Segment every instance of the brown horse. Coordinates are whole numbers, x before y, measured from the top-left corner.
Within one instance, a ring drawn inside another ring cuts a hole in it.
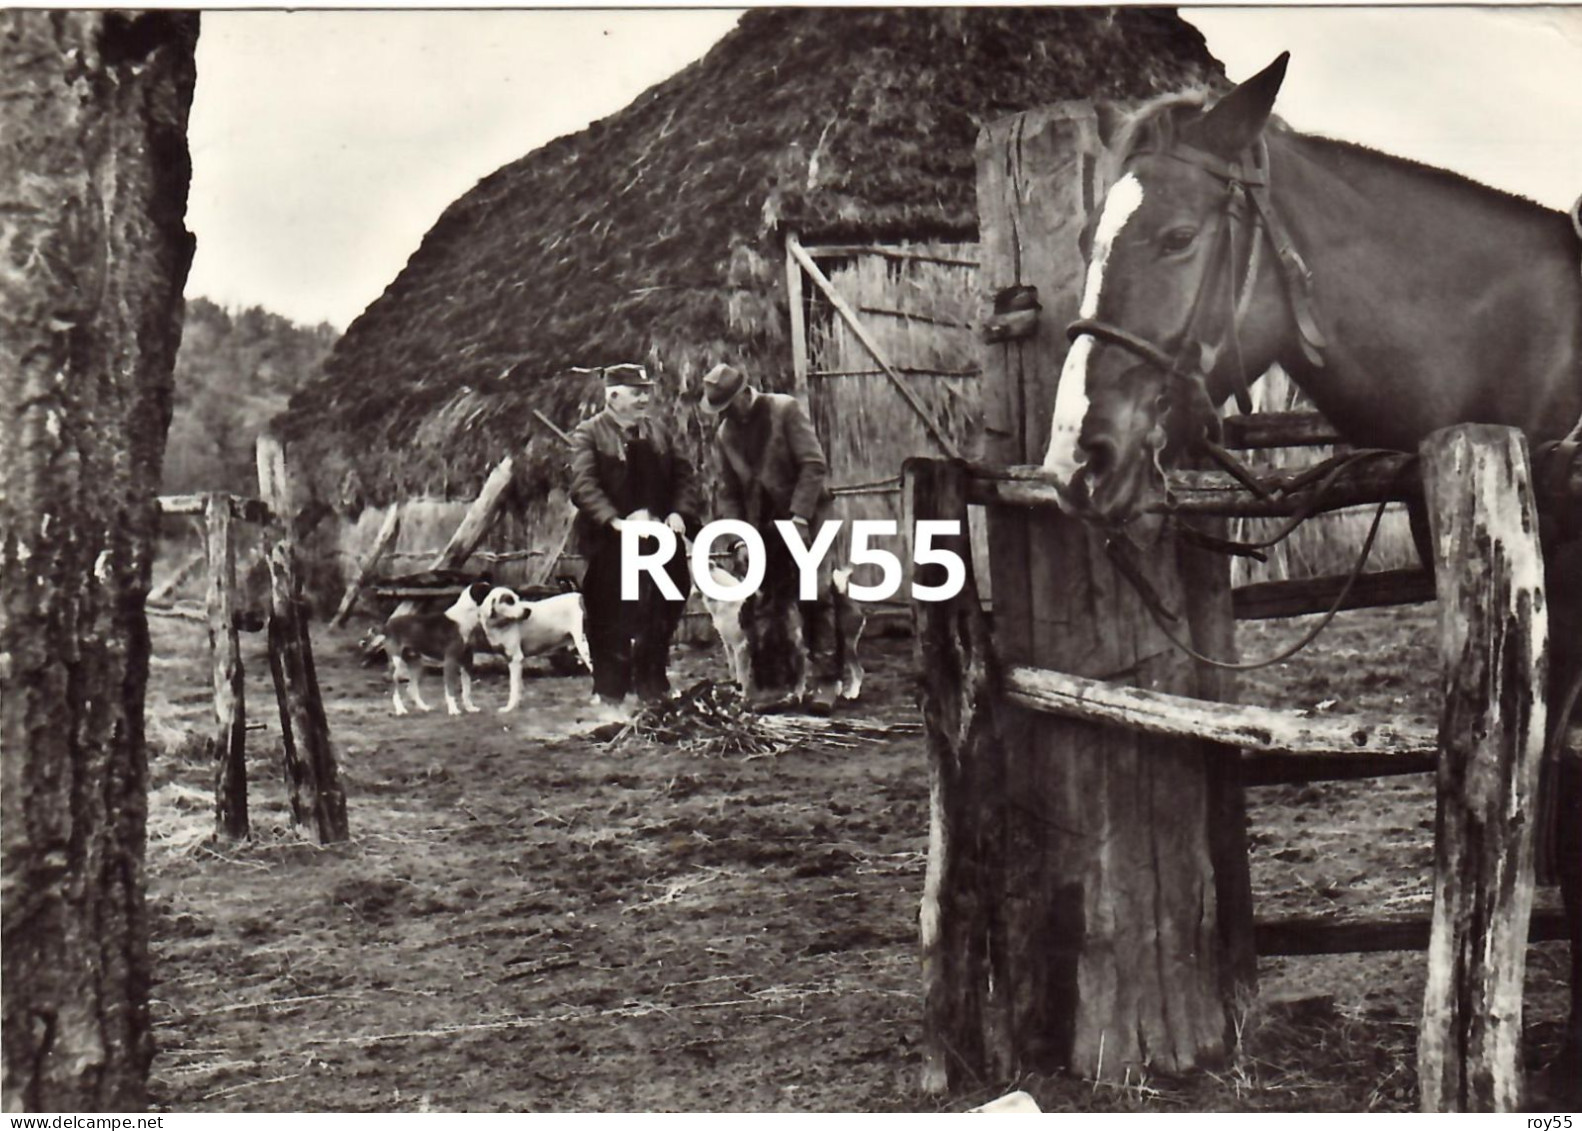
[[[1217,428],[1216,407],[1275,362],[1281,364],[1349,443],[1413,452],[1430,432],[1456,423],[1481,422],[1520,427],[1534,448],[1582,434],[1582,280],[1578,238],[1565,215],[1450,174],[1346,143],[1298,134],[1269,117],[1288,62],[1285,56],[1211,105],[1201,96],[1172,96],[1139,109],[1107,139],[1113,184],[1083,234],[1087,286],[1059,384],[1046,468],[1058,479],[1067,510],[1113,527],[1165,506],[1162,466]],[[1551,725],[1566,725],[1558,716],[1582,666],[1582,526],[1572,502],[1544,519],[1552,653]],[[1571,1058],[1582,1049],[1582,769],[1574,750],[1560,759],[1555,850],[1572,943]]]

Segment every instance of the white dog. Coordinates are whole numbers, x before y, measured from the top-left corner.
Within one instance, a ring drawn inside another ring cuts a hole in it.
[[[570,644],[584,665],[591,671],[591,660],[584,628],[584,608],[581,594],[576,592],[560,594],[537,601],[525,601],[510,587],[498,586],[490,590],[479,605],[478,622],[482,637],[489,650],[503,654],[509,663],[510,689],[507,703],[500,709],[501,714],[515,710],[521,699],[523,662],[526,657],[545,654]]]

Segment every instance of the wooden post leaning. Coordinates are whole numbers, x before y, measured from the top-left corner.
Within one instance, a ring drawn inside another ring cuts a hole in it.
[[[392,502],[372,545],[359,564],[355,576],[348,586],[336,611],[329,622],[331,627],[338,627],[344,623],[354,608],[362,589],[368,582],[379,562],[395,541],[399,531],[401,504]]]
[[[278,698],[286,774],[293,825],[312,825],[321,844],[349,839],[346,804],[313,663],[311,641],[304,611],[292,518],[294,514],[282,443],[275,437],[266,433],[258,439],[257,458],[260,494],[271,513],[264,545],[270,580],[268,639],[270,663]]]
[[[1436,862],[1428,976],[1417,1051],[1423,1112],[1505,1112],[1521,1110],[1522,989],[1534,887],[1533,864],[1538,775],[1545,732],[1548,622],[1528,452],[1520,432],[1496,426],[1468,425],[1437,431],[1421,445],[1425,494],[1430,514],[1439,602],[1439,637],[1444,670],[1436,819]]]
[[[237,627],[234,507],[230,494],[209,494],[205,508],[208,575],[206,613],[213,668],[215,728],[212,744],[215,778],[216,837],[240,841],[250,834],[245,756],[246,727],[243,671]]]
[[[506,488],[510,485],[514,472],[514,461],[508,455],[496,465],[446,545],[430,564],[429,568],[435,570],[460,568],[470,558],[492,526],[499,509],[504,504]],[[392,615],[412,613],[417,607],[417,602],[406,598],[397,607]]]
[[[945,601],[913,601],[915,668],[918,672],[930,767],[930,846],[920,916],[920,941],[924,986],[924,1090],[934,1094],[988,1077],[988,1045],[1006,1043],[989,1010],[992,984],[989,947],[996,907],[993,895],[999,870],[997,806],[1002,802],[1004,746],[998,729],[997,706],[1001,693],[990,628],[979,599],[968,530],[967,477],[960,464],[910,459],[904,466],[903,527],[910,532],[918,520],[954,520],[960,522],[960,536],[934,540],[935,547],[956,552],[966,566],[966,580],[960,594]],[[938,566],[918,566],[914,580],[922,585],[939,585]]]

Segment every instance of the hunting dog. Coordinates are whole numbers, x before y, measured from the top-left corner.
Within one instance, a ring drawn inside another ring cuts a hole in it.
[[[481,600],[478,612],[478,628],[486,649],[506,656],[510,675],[510,686],[507,703],[500,709],[501,714],[515,710],[521,701],[523,661],[528,657],[548,654],[570,645],[587,670],[591,671],[591,661],[584,626],[585,612],[581,592],[568,592],[533,601],[524,600],[510,587],[496,586]]]
[[[865,625],[866,618],[860,604],[849,596],[849,584],[853,569],[849,566],[833,571],[831,596],[834,603],[835,625],[842,668],[840,698],[855,702],[860,696],[865,671],[857,654],[857,645]],[[741,620],[746,600],[722,600],[700,592],[703,603],[721,640],[732,679],[750,696],[754,687],[747,629]],[[741,580],[720,566],[711,566],[711,577],[718,587],[735,587]],[[792,646],[801,651],[801,618],[792,616]],[[790,698],[801,699],[806,693],[806,665]]]
[[[441,612],[394,614],[384,624],[382,645],[389,663],[394,713],[401,716],[409,713],[400,692],[404,684],[415,708],[425,712],[432,709],[422,696],[421,683],[425,665],[442,667],[446,708],[451,715],[479,711],[471,696],[471,668],[474,640],[479,635],[481,606],[495,587],[485,578],[471,583],[448,609]]]

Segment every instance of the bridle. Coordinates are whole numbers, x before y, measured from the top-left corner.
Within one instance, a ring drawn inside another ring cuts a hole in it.
[[[1219,444],[1217,410],[1207,379],[1227,341],[1234,354],[1234,392],[1241,412],[1252,412],[1248,379],[1240,348],[1241,327],[1249,310],[1265,241],[1272,247],[1305,359],[1315,368],[1323,368],[1326,342],[1314,316],[1310,272],[1270,200],[1268,150],[1261,139],[1246,161],[1230,163],[1195,147],[1178,144],[1157,152],[1211,174],[1225,185],[1219,235],[1174,352],[1133,332],[1095,317],[1075,320],[1066,329],[1072,342],[1084,335],[1125,350],[1187,390],[1188,396],[1208,408],[1204,430],[1193,442],[1254,493],[1269,499],[1269,489]],[[1300,639],[1274,656],[1243,663],[1220,660],[1201,653],[1176,635],[1166,620],[1174,620],[1132,558],[1136,550],[1112,534],[1106,541],[1106,553],[1132,586],[1167,639],[1200,662],[1219,668],[1246,671],[1281,662],[1309,644],[1333,618],[1364,568],[1386,506],[1380,504],[1356,564],[1330,609]],[[1211,345],[1202,326],[1216,276],[1224,271],[1231,314],[1217,345]],[[1258,544],[1232,542],[1183,528],[1193,541],[1220,552],[1260,554],[1256,551],[1284,538],[1311,513],[1295,514],[1275,537]],[[1326,484],[1345,465],[1380,453],[1365,450],[1338,457],[1313,471],[1324,471]],[[1250,219],[1252,230],[1241,271],[1237,272],[1235,230]],[[1316,508],[1322,486],[1309,506]]]
[[[1188,385],[1190,397],[1215,404],[1208,390],[1208,373],[1227,339],[1236,356],[1234,393],[1242,413],[1251,412],[1248,377],[1240,360],[1240,329],[1249,308],[1265,239],[1274,250],[1305,358],[1315,367],[1322,368],[1326,342],[1314,318],[1310,273],[1270,200],[1268,146],[1261,140],[1245,161],[1230,163],[1195,147],[1179,144],[1156,152],[1204,171],[1222,181],[1225,187],[1219,237],[1174,352],[1125,329],[1095,317],[1073,321],[1066,330],[1071,341],[1085,335],[1126,350],[1176,382]],[[1223,261],[1232,314],[1217,346],[1211,345],[1202,326],[1214,276],[1220,273]],[[1234,244],[1236,227],[1250,217],[1253,228],[1238,286]]]

